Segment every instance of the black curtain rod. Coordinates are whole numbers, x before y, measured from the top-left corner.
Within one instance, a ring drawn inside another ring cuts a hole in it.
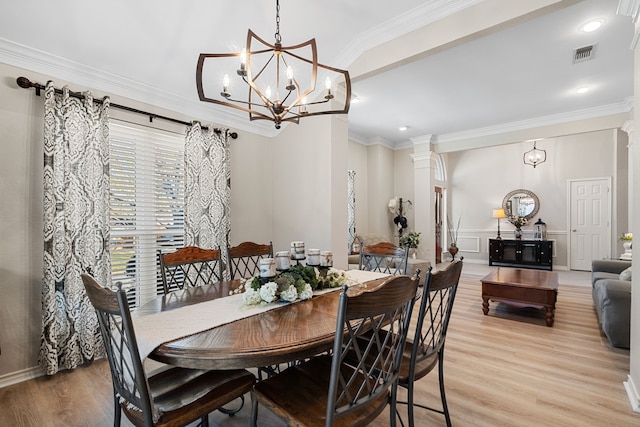
[[[192,124],[188,122],[173,118],[164,116],[125,106],[113,103],[110,103],[110,107],[119,109],[148,116],[151,123],[155,119],[160,119],[188,126]],[[36,95],[40,97],[40,92],[46,87],[38,83],[32,82],[27,77],[18,77],[16,81],[19,87],[26,89],[32,88],[32,87],[36,89]],[[69,95],[76,98],[83,99],[84,95],[81,93],[69,91]],[[230,132],[229,135],[232,139],[237,139],[238,135],[236,132]],[[218,128],[214,128],[214,132],[219,134],[223,131]],[[100,99],[94,99],[94,102],[101,104],[104,102]],[[62,95],[62,90],[56,88],[55,92]],[[202,126],[203,129],[208,130],[208,127]]]

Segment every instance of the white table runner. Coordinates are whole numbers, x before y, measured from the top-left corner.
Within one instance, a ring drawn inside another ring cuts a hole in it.
[[[264,312],[282,307],[283,304],[290,304],[281,302],[248,306],[242,304],[242,293],[183,307],[168,311],[133,318],[133,323],[141,359],[144,360],[155,348],[164,343],[188,336],[212,328]],[[358,270],[350,270],[345,272],[349,283],[354,284],[362,283],[390,276],[387,274]],[[334,288],[314,292],[314,296],[337,290],[341,288]]]

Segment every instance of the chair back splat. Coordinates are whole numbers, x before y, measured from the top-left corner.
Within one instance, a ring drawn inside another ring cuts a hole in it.
[[[356,286],[349,288],[343,287],[340,297],[334,344],[332,355],[319,355],[306,362],[288,368],[282,372],[257,383],[252,392],[252,425],[256,425],[258,406],[259,402],[291,425],[318,426],[367,426],[390,404],[390,425],[395,426],[397,382],[402,355],[419,280],[403,276],[393,276],[372,289],[363,289]]]
[[[219,249],[204,249],[193,246],[187,246],[179,249],[172,253],[162,253],[158,250],[163,285],[165,294],[175,290],[182,289],[186,286],[191,287],[211,284],[223,280],[223,262],[221,258],[221,253]]]
[[[199,419],[204,426],[208,425],[208,413],[223,406],[250,391],[255,381],[255,376],[246,370],[229,370],[221,371],[190,369],[173,367],[161,370],[153,375],[148,376],[144,370],[140,356],[126,294],[120,287],[116,292],[102,287],[89,274],[81,275],[88,296],[96,312],[101,334],[110,368],[114,393],[114,426],[119,426],[122,411],[135,426],[167,426],[186,425]]]
[[[366,245],[361,248],[359,262],[359,269],[363,270],[380,272],[395,275],[406,275],[407,270],[408,248],[399,247],[389,242],[380,242],[373,245]]]
[[[408,390],[408,401],[399,403],[408,403],[409,426],[415,426],[413,410],[415,406],[445,415],[447,426],[452,425],[447,405],[444,384],[444,350],[447,332],[463,265],[462,258],[452,262],[444,269],[433,273],[430,268],[425,280],[425,284],[422,291],[416,326],[415,336],[407,341],[399,378],[399,385]],[[414,402],[414,382],[430,373],[438,365],[442,410],[432,408]]]
[[[273,258],[273,247],[271,242],[268,244],[260,244],[252,242],[243,242],[238,245],[233,247],[227,246],[228,263],[229,267],[229,272],[231,279],[244,278],[248,278],[258,274],[259,270],[259,260],[265,258]]]

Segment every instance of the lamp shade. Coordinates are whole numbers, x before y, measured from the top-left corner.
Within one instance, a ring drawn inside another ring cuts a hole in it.
[[[493,217],[496,218],[505,218],[506,216],[505,212],[503,208],[498,208],[500,209],[494,209],[493,212]]]

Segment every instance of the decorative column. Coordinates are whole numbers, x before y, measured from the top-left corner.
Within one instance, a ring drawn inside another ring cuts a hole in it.
[[[420,232],[423,238],[417,253],[418,258],[428,260],[432,266],[435,266],[435,200],[433,196],[434,192],[434,171],[435,167],[434,160],[434,154],[431,150],[431,143],[432,135],[425,136],[411,139],[414,145],[414,152],[411,156],[414,163],[414,195],[413,199],[415,231]]]
[[[624,123],[621,130],[628,134],[628,187],[628,230],[633,230],[633,199],[634,191],[633,168],[634,164],[633,160],[634,156],[634,120],[629,120]]]

